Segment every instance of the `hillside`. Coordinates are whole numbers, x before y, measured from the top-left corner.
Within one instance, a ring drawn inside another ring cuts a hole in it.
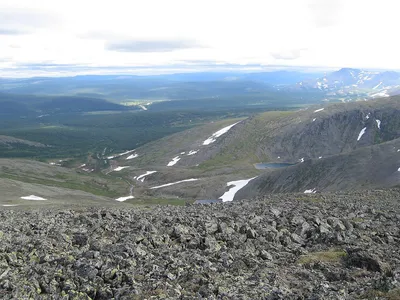
[[[78,96],[49,96],[27,95],[0,93],[0,115],[4,117],[19,117],[17,118],[32,116],[41,117],[48,114],[54,114],[78,112],[109,111],[119,111],[134,110],[135,107],[128,108],[128,107],[110,102],[103,99]]]
[[[45,164],[46,168],[57,167],[66,172],[78,173],[88,177],[94,184],[79,184],[80,176],[71,179],[69,174],[62,186],[53,179],[49,181],[47,168],[41,175],[42,166],[38,167],[35,176],[41,178],[37,183],[53,186],[57,183],[61,187],[74,188],[114,199],[122,198],[127,203],[135,204],[158,199],[167,202],[172,200],[181,204],[198,200],[213,200],[222,198],[226,201],[245,198],[261,194],[280,192],[312,192],[394,187],[399,184],[398,178],[400,163],[398,155],[400,132],[400,105],[399,96],[369,101],[331,104],[324,106],[309,106],[296,111],[271,111],[255,114],[249,117],[242,117],[238,114],[230,114],[233,118],[222,117],[194,113],[162,114],[153,113],[124,115],[106,115],[96,116],[97,121],[102,120],[101,128],[97,128],[91,117],[85,116],[78,120],[65,120],[65,125],[56,128],[63,138],[58,144],[63,143],[62,151],[68,153],[80,149],[69,148],[69,134],[79,134],[79,143],[86,145],[92,140],[97,142],[99,131],[107,130],[107,139],[114,140],[119,136],[133,137],[122,141],[127,145],[135,145],[138,141],[137,137],[146,139],[155,137],[148,134],[154,128],[166,136],[136,148],[127,148],[123,151],[117,151],[110,147],[101,147],[107,140],[97,145],[92,153],[75,158],[69,158],[60,166]],[[14,180],[27,177],[22,171],[7,176]],[[170,127],[179,133],[169,135],[162,133]],[[52,146],[44,148],[43,153],[54,151]],[[28,154],[33,146],[25,145]],[[21,127],[18,132],[25,133],[27,129]],[[109,127],[117,121],[118,128]],[[46,134],[46,138],[49,142],[52,138]],[[50,163],[58,160],[46,159]],[[207,120],[212,122],[202,126]],[[15,135],[16,129],[10,129]],[[89,181],[82,177],[84,183]],[[123,188],[118,187],[123,182]],[[89,138],[84,135],[90,133]]]
[[[135,149],[131,154],[115,158],[116,164],[126,168],[117,174],[132,181],[136,188],[137,195],[185,197],[199,199],[218,199],[227,189],[225,183],[257,177],[236,196],[245,199],[247,194],[252,195],[274,192],[303,192],[309,189],[313,191],[391,187],[398,185],[399,152],[400,122],[400,107],[399,96],[371,101],[329,105],[324,107],[311,107],[297,111],[279,112],[267,112],[244,119],[235,119],[219,122],[178,133]],[[256,163],[293,165],[288,167],[259,169],[254,168]],[[152,172],[142,180],[135,179],[148,172]],[[171,184],[183,181],[180,185]],[[220,135],[216,134],[220,131],[225,131]],[[154,187],[166,185],[160,189]]]
[[[0,288],[0,297],[4,299],[38,298],[43,299],[63,298],[76,299],[290,299],[399,299],[400,291],[400,241],[399,190],[306,195],[302,194],[276,194],[250,200],[223,204],[155,207],[143,209],[135,208],[89,208],[47,209],[23,211],[0,208]]]
[[[15,206],[19,207],[42,206],[60,206],[77,204],[90,206],[95,205],[108,205],[115,204],[115,199],[121,196],[129,193],[130,187],[125,180],[109,178],[83,170],[84,168],[71,169],[59,166],[63,163],[59,161],[48,163],[43,163],[31,160],[15,159],[0,159],[0,188],[2,192],[0,196],[0,206]],[[32,195],[36,197],[28,197]]]

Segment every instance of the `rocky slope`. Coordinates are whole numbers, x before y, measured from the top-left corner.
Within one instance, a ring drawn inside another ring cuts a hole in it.
[[[327,191],[356,190],[376,188],[400,187],[400,138],[392,141],[368,147],[361,148],[350,152],[338,155],[330,156],[324,159],[310,159],[296,165],[264,173],[252,181],[245,187],[236,194],[236,199],[240,199],[262,195],[266,193],[299,192],[316,192]]]
[[[144,209],[114,208],[80,208],[24,211],[12,210],[0,210],[0,298],[5,299],[250,299],[400,299],[400,213],[399,190],[356,193],[314,194],[277,194],[251,200],[209,205],[192,205],[184,207],[157,207]]]

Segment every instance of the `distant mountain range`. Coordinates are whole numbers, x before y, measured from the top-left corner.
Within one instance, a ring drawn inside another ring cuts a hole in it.
[[[225,97],[244,96],[266,94],[277,91],[301,93],[306,92],[318,93],[320,99],[331,102],[361,100],[383,97],[400,94],[400,73],[392,71],[371,71],[360,69],[345,68],[329,73],[303,71],[305,72],[284,70],[265,72],[200,72],[147,76],[125,75],[87,75],[71,77],[47,78],[34,78],[12,79],[0,78],[0,92],[18,94],[79,96],[127,101],[132,99],[165,100],[186,100]]]
[[[300,81],[296,84],[296,88],[303,89],[318,89],[327,93],[327,97],[342,97],[342,100],[353,100],[359,98],[365,99],[385,97],[400,94],[400,73],[392,71],[386,71],[380,72],[363,70],[361,69],[343,68],[336,72],[328,73],[321,77],[315,79]]]

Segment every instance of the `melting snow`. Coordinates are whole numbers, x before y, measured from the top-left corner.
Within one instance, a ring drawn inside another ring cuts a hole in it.
[[[158,172],[156,171],[147,171],[146,173],[141,175],[136,178],[136,180],[143,182],[144,182],[145,177],[152,174]]]
[[[375,98],[380,97],[390,97],[390,95],[388,95],[386,90],[384,91],[382,91],[382,92],[371,95],[371,97]]]
[[[377,119],[376,122],[379,130],[381,127],[381,121]]]
[[[192,179],[188,179],[175,182],[171,183],[169,183],[162,185],[149,188],[151,189],[156,189],[169,186],[181,183],[186,182],[198,181],[200,179],[190,178]]]
[[[232,181],[227,183],[227,185],[228,187],[233,185],[233,187],[232,187],[220,197],[219,198],[220,200],[221,198],[223,202],[232,201],[233,201],[235,195],[238,191],[244,187],[252,180],[257,177],[253,177],[253,178],[242,180]]]
[[[216,137],[217,138],[228,132],[232,127],[239,123],[238,121],[237,123],[235,123],[226,127],[225,127],[211,135],[210,137],[203,142],[203,145],[208,145],[216,141]]]
[[[19,198],[26,200],[42,201],[47,200],[47,199],[33,195],[29,195],[31,196],[24,196]]]
[[[379,84],[374,87],[373,86],[373,90],[377,89],[382,83],[381,81]]]
[[[14,207],[19,205],[16,204],[4,204],[1,206],[6,207]]]
[[[168,166],[172,166],[176,164],[181,158],[178,156],[174,157],[167,165]]]
[[[192,150],[186,155],[190,156],[195,154],[198,153],[199,150]]]
[[[316,118],[315,118],[311,121],[315,122],[316,120]]]
[[[146,111],[148,110],[145,106],[141,105],[139,105],[139,107]]]
[[[368,113],[366,117],[367,121],[370,117],[370,113]]]
[[[398,168],[398,172],[400,172],[400,168]]]
[[[316,193],[316,189],[315,188],[313,189],[305,190],[304,193],[307,194],[312,193]]]
[[[132,196],[122,197],[115,199],[116,201],[123,202],[127,200],[132,199],[135,197],[131,195]]]
[[[360,132],[358,136],[357,140],[358,142],[365,133],[367,128],[365,126]]]
[[[183,155],[186,153],[184,152],[179,153],[182,155]]]
[[[125,159],[128,160],[133,159],[139,156],[138,155],[138,154],[135,153],[130,155]]]
[[[134,149],[132,150],[130,150],[122,153],[107,157],[107,159],[111,159],[119,157],[130,153],[136,150]]]
[[[120,171],[126,168],[129,168],[129,166],[122,166],[118,167],[112,170],[115,171]]]
[[[316,113],[324,110],[324,108],[320,108],[322,109],[318,109],[313,112]]]
[[[321,156],[319,157],[318,158],[318,159],[322,159],[322,156]]]
[[[302,163],[304,162],[304,158],[302,158],[298,160]]]

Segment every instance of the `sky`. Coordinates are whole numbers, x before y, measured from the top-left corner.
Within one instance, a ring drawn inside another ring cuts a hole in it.
[[[0,0],[0,77],[19,77],[44,75],[57,76],[80,74],[106,74],[123,73],[156,74],[186,71],[223,70],[268,70],[291,67],[307,70],[349,67],[373,69],[400,69],[399,48],[397,37],[399,1],[392,0],[244,0],[80,0]]]

